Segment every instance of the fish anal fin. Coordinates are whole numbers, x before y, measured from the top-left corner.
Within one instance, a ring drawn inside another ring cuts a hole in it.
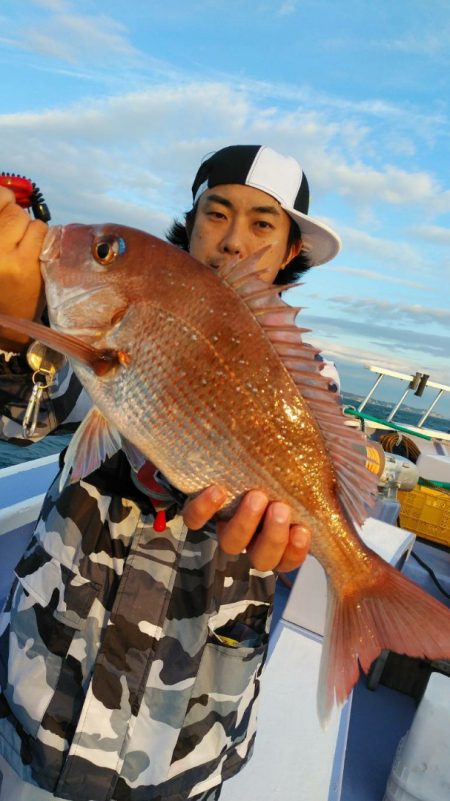
[[[329,581],[327,615],[318,689],[318,714],[324,728],[334,704],[342,705],[360,676],[360,666],[366,674],[382,650],[390,650],[400,654],[432,660],[450,659],[450,610],[394,568],[369,551],[374,564],[372,579],[367,585],[347,592],[343,588],[342,595]]]
[[[62,489],[70,475],[69,483],[80,480],[94,471],[108,458],[122,448],[121,436],[117,430],[103,415],[97,408],[93,407],[78,428],[71,440],[65,456],[64,466],[60,479],[60,489]]]

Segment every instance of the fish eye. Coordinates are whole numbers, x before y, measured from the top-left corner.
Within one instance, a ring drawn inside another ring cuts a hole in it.
[[[108,265],[112,263],[117,257],[125,253],[126,247],[124,238],[113,235],[100,237],[93,242],[92,249],[92,254],[94,258],[99,264]]]

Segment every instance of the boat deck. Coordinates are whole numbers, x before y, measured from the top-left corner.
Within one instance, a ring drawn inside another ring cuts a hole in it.
[[[399,742],[411,725],[418,702],[412,695],[379,683],[375,690],[368,689],[366,676],[362,675],[353,692],[341,787],[337,794],[331,787],[329,799],[314,799],[314,801],[330,801],[337,798],[341,801],[383,801],[385,789]],[[417,539],[413,550],[433,571],[446,592],[450,595],[450,554],[448,550]],[[450,600],[445,598],[433,582],[429,574],[410,556],[403,568],[403,572],[438,599],[450,608]],[[281,618],[289,597],[289,590],[278,580],[274,611],[273,631]],[[279,801],[304,801],[297,796],[284,797]],[[298,754],[298,765],[301,765],[301,754]],[[289,578],[294,579],[296,574],[291,574]],[[298,715],[302,711],[299,704]],[[295,709],[296,699],[292,700]]]

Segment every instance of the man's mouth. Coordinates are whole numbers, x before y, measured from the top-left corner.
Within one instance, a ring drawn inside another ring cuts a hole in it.
[[[219,270],[239,261],[242,259],[233,257],[233,258],[218,262],[214,261],[209,261],[207,262],[208,266],[215,270]]]

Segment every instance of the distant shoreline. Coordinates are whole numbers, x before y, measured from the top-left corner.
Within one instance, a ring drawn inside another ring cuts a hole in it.
[[[425,409],[414,408],[403,404],[396,414],[392,422],[412,426],[416,426],[424,413]],[[395,402],[370,399],[368,403],[364,408],[364,412],[380,419],[385,419],[390,411],[394,408]],[[423,428],[425,434],[428,428],[446,433],[450,432],[450,418],[433,411],[427,419]],[[344,406],[352,406],[357,408],[363,400],[365,396],[353,393],[345,392],[342,397]]]
[[[363,401],[365,396],[349,392],[344,392],[343,395],[344,404],[346,404],[346,399],[355,400],[358,406]],[[416,415],[418,419],[424,414],[425,408],[421,409],[403,404],[400,409]],[[394,407],[396,401],[386,401],[381,399],[375,401],[371,400],[369,404],[374,402],[381,407],[382,407],[389,411]],[[447,415],[440,414],[437,412],[433,411],[431,416],[449,422]]]

